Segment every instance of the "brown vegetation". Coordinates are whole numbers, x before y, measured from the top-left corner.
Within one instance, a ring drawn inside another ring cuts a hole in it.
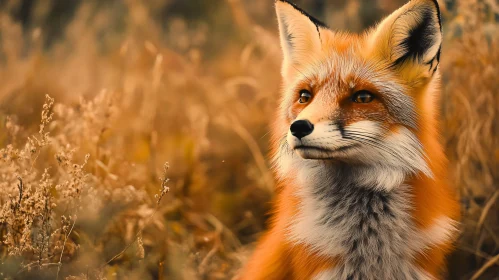
[[[0,278],[21,279],[230,279],[241,265],[264,227],[274,186],[266,157],[269,126],[278,96],[280,81],[280,53],[271,1],[262,0],[200,1],[83,1],[77,5],[62,5],[63,1],[8,1],[0,4]],[[460,193],[463,207],[462,234],[449,264],[449,279],[496,279],[499,272],[499,183],[498,117],[499,99],[498,8],[494,1],[482,0],[442,2],[445,37],[442,66],[443,78],[443,135],[450,161],[452,178]],[[322,11],[329,25],[359,30],[398,6],[402,1],[330,1],[328,5],[318,7],[319,1],[297,1],[313,10]]]

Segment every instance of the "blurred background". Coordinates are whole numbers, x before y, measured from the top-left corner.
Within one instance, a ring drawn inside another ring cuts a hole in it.
[[[281,55],[272,0],[43,0],[1,0],[0,9],[0,278],[13,279],[230,279],[244,263],[265,226],[273,193],[273,180],[267,159],[269,128],[279,95]],[[448,265],[448,279],[499,279],[499,148],[498,138],[499,78],[499,3],[495,0],[439,0],[443,16],[444,38],[441,70],[443,75],[442,136],[450,162],[451,179],[460,195],[463,216],[459,241]],[[375,23],[405,3],[401,0],[295,0],[297,4],[333,28],[358,32]]]

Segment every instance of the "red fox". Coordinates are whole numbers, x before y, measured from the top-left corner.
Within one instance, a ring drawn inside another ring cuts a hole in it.
[[[439,141],[438,110],[440,83],[439,63],[441,50],[442,36],[439,5],[436,0],[412,0],[389,16],[378,25],[362,34],[350,34],[334,31],[293,4],[284,0],[277,0],[275,4],[284,59],[282,65],[283,93],[279,110],[273,130],[273,160],[278,189],[269,231],[260,240],[255,252],[241,274],[241,279],[313,279],[317,280],[334,279],[362,280],[377,279],[440,279],[444,270],[445,255],[449,252],[456,237],[459,217],[459,205],[453,190],[447,182],[446,159]]]

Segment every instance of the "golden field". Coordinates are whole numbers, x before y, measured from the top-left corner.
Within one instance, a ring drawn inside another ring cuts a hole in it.
[[[4,0],[0,5],[0,279],[230,279],[244,263],[255,242],[264,229],[273,193],[273,180],[267,156],[270,124],[279,97],[281,56],[272,0],[138,0],[78,1],[50,0],[44,1]],[[442,137],[450,162],[450,171],[462,204],[461,232],[455,253],[449,258],[448,279],[499,279],[499,50],[499,5],[493,0],[439,1],[443,12],[444,38],[441,68],[442,76]],[[337,0],[326,1],[296,0],[299,4],[334,28],[357,32],[376,22],[402,4],[402,0],[351,1]]]

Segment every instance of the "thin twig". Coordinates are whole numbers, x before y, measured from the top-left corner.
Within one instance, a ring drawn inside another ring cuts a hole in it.
[[[499,238],[496,234],[488,224],[484,224],[484,228],[489,234],[492,238],[496,244],[496,246],[499,246]]]
[[[36,267],[47,267],[54,266],[57,264],[55,263],[45,263],[39,264],[39,260],[32,262],[22,266],[24,267],[18,271],[17,274],[18,275],[19,275],[24,272],[27,271],[31,270],[31,268]],[[48,260],[51,258],[49,257],[45,258],[42,260]]]
[[[481,229],[484,222],[491,208],[499,197],[499,190],[496,190],[493,195],[489,200],[485,206],[481,214],[476,230],[475,235],[477,235]]]
[[[23,191],[24,187],[22,179],[19,175],[17,178],[19,181],[18,187],[19,191],[19,198],[18,205],[20,205],[23,197]]]
[[[73,223],[69,231],[65,236],[65,237],[61,252],[58,264],[57,274],[56,275],[56,280],[58,280],[59,275],[61,267],[62,267],[62,261],[63,255],[65,248],[66,243],[69,236],[72,232],[74,228],[76,221],[77,217],[75,216],[74,220],[73,218]]]
[[[233,129],[238,135],[246,144],[250,150],[257,165],[263,177],[268,191],[272,193],[273,189],[273,180],[271,175],[266,164],[265,157],[261,151],[256,141],[245,127],[240,123],[236,117],[231,115],[229,116]]]
[[[471,280],[475,280],[483,274],[487,269],[495,264],[499,261],[499,254],[498,254],[492,258],[485,263],[471,278]]]
[[[477,251],[470,247],[465,246],[461,245],[460,244],[459,249],[462,251],[470,253],[475,255],[479,257],[488,261],[492,259],[492,257],[480,251],[477,252]],[[499,265],[499,260],[498,261],[497,259],[496,264]]]
[[[216,239],[212,248],[207,254],[201,262],[199,266],[199,274],[202,276],[204,276],[206,272],[207,268],[207,265],[209,261],[218,251],[220,247],[221,243],[219,239]]]

